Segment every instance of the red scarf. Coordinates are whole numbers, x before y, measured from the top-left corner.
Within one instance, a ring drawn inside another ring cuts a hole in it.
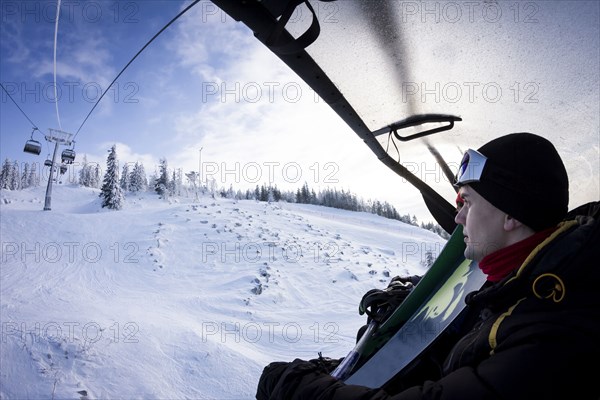
[[[533,250],[536,247],[555,231],[557,227],[553,227],[539,232],[523,240],[489,254],[482,259],[479,264],[479,268],[488,276],[487,280],[493,282],[499,282],[514,270],[520,267],[527,257]]]

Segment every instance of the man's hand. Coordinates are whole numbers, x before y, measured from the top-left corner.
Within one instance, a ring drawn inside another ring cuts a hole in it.
[[[414,275],[415,276],[403,277],[397,276],[393,278],[386,289],[373,289],[369,291],[364,295],[359,304],[359,314],[362,315],[366,313],[370,320],[374,320],[381,323],[390,316],[393,311],[400,305],[412,290],[414,286],[420,281],[421,277]]]
[[[308,361],[297,359],[292,362],[273,362],[265,367],[259,381],[256,397],[257,400],[264,400],[286,398],[286,393],[292,393],[302,380],[308,376],[329,375],[337,366],[342,361],[323,357],[319,353],[319,358]]]

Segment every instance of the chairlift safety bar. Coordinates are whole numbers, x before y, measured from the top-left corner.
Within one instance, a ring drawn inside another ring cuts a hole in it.
[[[455,121],[462,121],[462,118],[458,116],[442,114],[423,114],[412,116],[372,132],[373,136],[377,136],[392,132],[397,139],[404,142],[447,130],[452,129]],[[446,125],[430,129],[426,129],[411,135],[400,136],[398,132],[400,130],[412,127],[420,127],[429,123],[446,123]]]
[[[286,44],[294,42],[294,37],[285,28],[280,31],[279,19],[287,7],[293,7],[308,1],[292,0],[274,2],[270,1],[250,0],[246,1],[212,0],[212,2],[234,19],[243,23],[253,32],[256,38],[264,44],[287,65],[303,79],[346,123],[366,144],[380,161],[409,182],[422,193],[426,205],[438,223],[449,233],[454,231],[456,224],[454,220],[455,214],[455,206],[444,198],[425,182],[391,157],[381,145],[374,134],[325,72],[304,49],[298,49],[294,52],[280,51],[276,44]],[[454,124],[461,117],[452,116],[442,119],[447,125],[417,134],[419,137],[452,128]],[[411,125],[415,122],[441,122],[431,120],[432,115],[428,115],[427,121],[407,120]],[[272,43],[269,38],[273,39],[273,31],[277,38],[276,43]],[[386,126],[384,133],[389,133],[392,127]],[[410,136],[399,138],[409,140],[417,138]],[[401,126],[394,126],[396,132]]]

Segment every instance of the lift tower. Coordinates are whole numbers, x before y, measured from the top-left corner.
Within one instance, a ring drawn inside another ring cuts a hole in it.
[[[55,169],[57,172],[57,180],[58,178],[59,168],[57,168],[57,163],[56,159],[59,147],[59,145],[71,146],[73,142],[72,140],[73,134],[54,129],[49,129],[49,133],[45,135],[45,139],[50,142],[54,142],[55,146],[49,176],[45,197],[44,210],[51,210],[51,204],[52,184]],[[71,149],[67,149],[62,152],[61,159],[62,163],[71,164],[75,158],[75,152]]]

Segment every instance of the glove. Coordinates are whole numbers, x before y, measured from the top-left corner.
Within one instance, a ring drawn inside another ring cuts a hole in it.
[[[307,361],[296,358],[293,362],[274,362],[265,367],[259,381],[256,397],[257,400],[282,399],[287,399],[286,393],[293,393],[302,381],[306,379],[310,380],[322,375],[329,375],[339,364],[341,360],[335,360],[330,358],[324,357],[319,352],[319,358]]]
[[[368,322],[374,320],[380,323],[386,320],[400,304],[401,304],[421,278],[416,276],[404,277],[397,276],[393,278],[386,289],[373,289],[369,291],[364,295],[359,304],[359,314],[362,315],[366,313],[368,317]]]
[[[277,384],[282,375],[285,371],[287,367],[291,365],[291,363],[285,362],[272,362],[264,368],[258,383],[256,398],[258,400],[268,400],[274,388]]]
[[[392,279],[390,283],[391,284],[397,281],[404,283],[412,283],[413,286],[416,286],[420,281],[422,277],[422,276],[417,275],[413,275],[411,276],[397,276],[393,278]]]

